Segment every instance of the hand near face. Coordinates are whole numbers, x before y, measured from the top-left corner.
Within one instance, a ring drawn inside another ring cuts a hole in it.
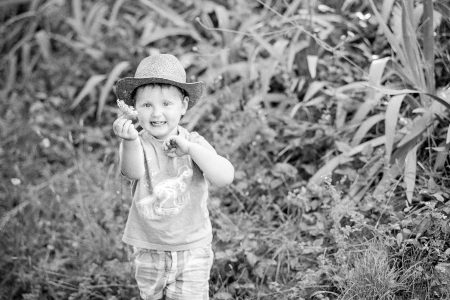
[[[116,135],[121,138],[125,140],[130,140],[128,141],[134,140],[138,138],[138,132],[134,126],[134,125],[131,120],[130,120],[124,116],[121,116],[114,121],[113,126],[113,130]]]
[[[170,136],[165,140],[163,145],[163,149],[169,157],[181,157],[181,156],[189,154],[189,148],[190,142],[184,138],[180,136]]]

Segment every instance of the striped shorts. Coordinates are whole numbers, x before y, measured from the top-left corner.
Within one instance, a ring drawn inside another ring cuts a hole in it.
[[[210,245],[205,247],[179,251],[165,251],[133,248],[133,256],[134,260],[135,276],[141,297],[145,300],[155,299],[178,300],[200,300],[209,299],[209,282],[210,272],[213,261],[213,252]]]

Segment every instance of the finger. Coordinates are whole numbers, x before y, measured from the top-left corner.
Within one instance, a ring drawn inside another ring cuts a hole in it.
[[[122,121],[119,119],[118,119],[114,121],[113,125],[113,129],[116,134],[120,132],[120,128],[122,128],[122,124],[121,126]]]
[[[164,148],[166,152],[167,151],[171,149],[172,147],[173,149],[173,145],[172,143],[173,137],[171,136],[169,137],[165,140],[163,146],[164,144]]]
[[[120,118],[118,118],[115,123],[116,125],[117,130],[120,131],[122,130],[123,126],[126,121],[126,119]]]
[[[126,120],[123,125],[122,129],[124,133],[129,133],[130,128],[131,124],[131,121],[127,120]]]
[[[130,136],[136,136],[138,133],[135,127],[134,128],[134,124],[130,121],[129,125],[128,123],[128,127],[127,131]]]

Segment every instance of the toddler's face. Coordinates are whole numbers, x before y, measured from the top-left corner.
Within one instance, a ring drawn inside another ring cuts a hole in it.
[[[143,129],[147,131],[153,136],[159,139],[166,139],[168,136],[177,134],[177,127],[182,116],[186,113],[188,105],[188,98],[183,96],[178,88],[168,85],[169,86],[148,85],[138,88],[136,95],[136,103],[135,107],[138,114],[139,123]]]

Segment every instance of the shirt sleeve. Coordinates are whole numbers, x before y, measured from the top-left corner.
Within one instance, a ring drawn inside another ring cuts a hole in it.
[[[217,153],[213,146],[209,143],[207,142],[205,138],[196,132],[191,132],[189,137],[189,141],[200,145],[214,152],[215,153]]]

